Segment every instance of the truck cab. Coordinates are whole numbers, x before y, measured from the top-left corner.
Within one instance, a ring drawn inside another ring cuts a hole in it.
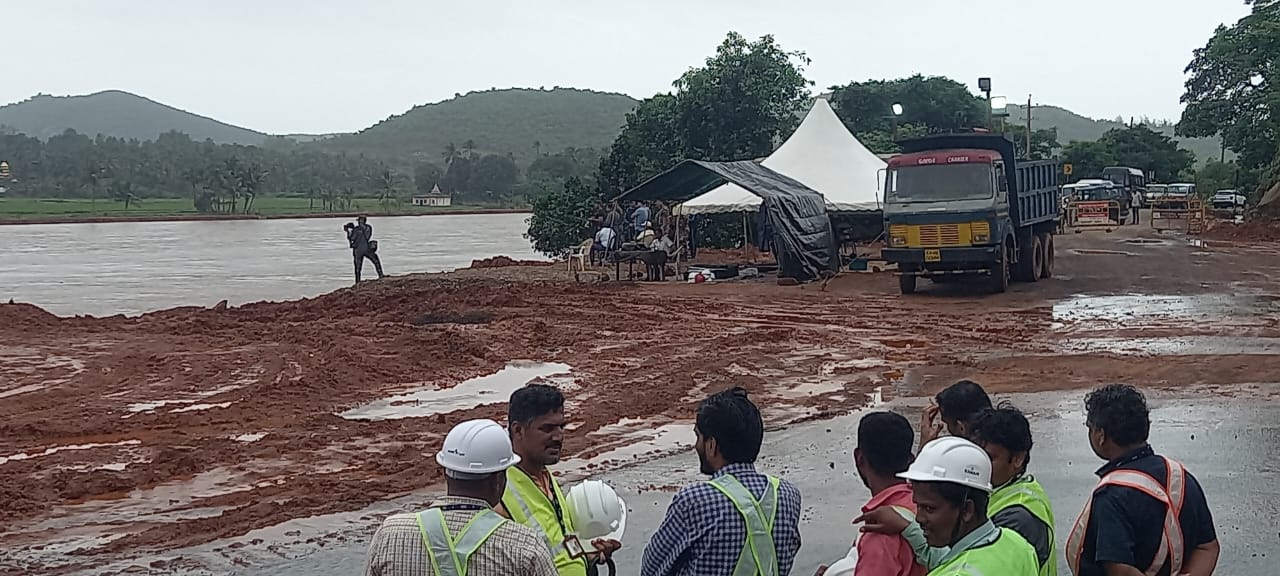
[[[1016,163],[1012,142],[1002,136],[987,134],[951,134],[900,141],[904,153],[889,159],[884,182],[886,245],[881,257],[898,265],[901,290],[905,295],[915,291],[917,278],[924,277],[939,283],[974,275],[990,278],[997,293],[1005,290],[1010,279],[1034,281],[1052,269],[1052,232],[1056,230],[1060,206],[1057,162],[1049,161]]]

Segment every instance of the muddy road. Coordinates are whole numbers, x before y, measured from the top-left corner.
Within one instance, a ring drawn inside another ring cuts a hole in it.
[[[199,570],[209,559],[170,553],[318,515],[352,513],[420,493],[440,479],[431,457],[451,423],[474,417],[505,419],[503,401],[513,388],[537,379],[560,384],[570,398],[571,433],[565,448],[583,472],[613,469],[658,456],[667,445],[653,438],[684,431],[697,399],[730,383],[748,387],[775,425],[835,417],[879,399],[926,394],[961,377],[976,377],[996,393],[1071,389],[1119,380],[1149,387],[1224,391],[1273,380],[1280,371],[1280,300],[1271,292],[1280,273],[1280,246],[1224,242],[1196,245],[1176,236],[1157,236],[1144,227],[1058,238],[1057,277],[991,297],[964,286],[923,286],[924,293],[903,298],[890,275],[845,273],[820,292],[816,286],[780,287],[766,281],[652,285],[577,282],[560,267],[503,267],[390,279],[305,300],[224,308],[174,308],[137,317],[59,318],[26,304],[0,306],[0,573],[114,573],[135,564],[141,571]],[[303,533],[291,528],[275,535],[283,541]],[[378,519],[368,513],[353,521],[372,526]]]

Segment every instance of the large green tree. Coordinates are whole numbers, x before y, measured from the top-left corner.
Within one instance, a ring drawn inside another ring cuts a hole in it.
[[[769,34],[751,43],[737,32],[731,32],[702,67],[689,70],[674,83],[677,99],[675,127],[682,137],[684,155],[690,158],[715,161],[751,159],[768,155],[774,149],[775,141],[793,131],[799,120],[799,114],[809,102],[811,82],[803,76],[803,66],[810,62],[802,52],[784,50]]]
[[[1259,168],[1276,164],[1280,140],[1280,93],[1274,84],[1280,64],[1280,0],[1245,0],[1252,5],[1252,12],[1231,26],[1219,26],[1204,47],[1197,49],[1186,71],[1189,75],[1182,100],[1186,105],[1177,129],[1180,134],[1188,136],[1221,136],[1224,145],[1238,154],[1245,168]]]
[[[528,220],[528,229],[524,236],[532,241],[534,249],[549,256],[563,256],[590,236],[592,231],[588,219],[599,197],[595,192],[576,177],[571,177],[562,185],[549,186],[531,199],[532,214]]]
[[[1073,164],[1073,179],[1098,177],[1105,166],[1126,166],[1140,169],[1154,177],[1156,181],[1172,182],[1188,175],[1194,162],[1194,154],[1182,148],[1172,139],[1143,125],[1137,125],[1129,128],[1108,130],[1097,142],[1073,142],[1063,149],[1063,161]]]
[[[945,132],[984,126],[986,121],[985,100],[971,93],[965,84],[943,77],[926,77],[918,74],[910,77],[892,80],[875,80],[832,87],[831,102],[835,111],[852,133],[873,151],[879,153],[890,153],[898,150],[891,137],[896,121],[899,139],[921,133]],[[902,115],[894,117],[894,104],[900,104]]]
[[[677,97],[671,94],[660,94],[640,102],[634,110],[627,114],[624,127],[610,148],[608,154],[601,159],[597,175],[597,185],[604,197],[613,197],[638,184],[645,179],[671,167],[683,156],[684,148],[682,134],[676,129]]]

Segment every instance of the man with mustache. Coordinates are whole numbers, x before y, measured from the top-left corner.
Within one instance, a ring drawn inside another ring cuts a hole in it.
[[[790,572],[801,543],[798,525],[801,509],[801,498],[798,489],[789,482],[758,472],[754,465],[760,451],[764,433],[762,417],[757,407],[749,400],[745,389],[736,387],[711,395],[698,406],[695,425],[696,445],[702,473],[711,476],[711,480],[687,486],[679,491],[671,502],[664,520],[644,551],[640,576],[785,576]]]
[[[926,546],[916,548],[917,558],[926,558],[930,576],[968,576],[974,574],[1009,576],[1035,576],[1041,571],[1034,548],[1014,530],[998,527],[989,519],[987,510],[992,489],[991,480],[992,464],[989,456],[982,448],[967,440],[953,436],[937,439],[924,446],[908,471],[898,476],[910,481],[917,510],[916,521],[910,529],[922,530]]]
[[[622,545],[618,541],[599,539],[587,544],[593,548],[590,552],[577,540],[563,491],[547,467],[560,461],[565,426],[564,397],[556,387],[542,384],[531,384],[515,391],[510,398],[508,412],[508,428],[514,451],[521,459],[517,464],[507,469],[507,487],[502,499],[502,512],[514,521],[532,528],[540,534],[552,553],[560,576],[585,576],[596,573],[596,564],[604,561]]]

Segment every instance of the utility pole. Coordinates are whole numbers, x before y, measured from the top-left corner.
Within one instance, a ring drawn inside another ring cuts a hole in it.
[[[1031,158],[1032,142],[1032,97],[1029,93],[1028,97],[1026,111],[1026,149],[1027,157]]]

